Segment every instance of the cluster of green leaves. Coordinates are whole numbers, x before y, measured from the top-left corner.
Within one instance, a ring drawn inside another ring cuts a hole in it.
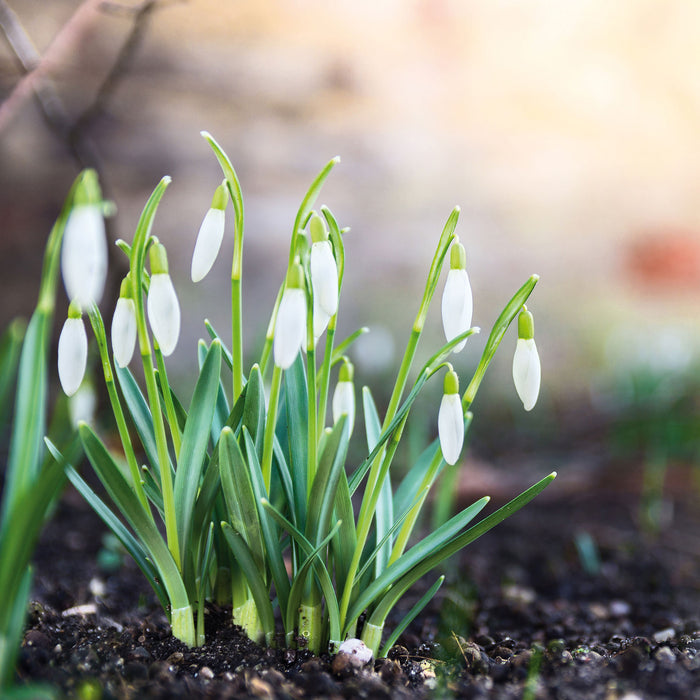
[[[78,430],[85,452],[115,508],[110,508],[70,466],[68,476],[127,549],[146,576],[169,615],[174,635],[190,645],[204,643],[203,609],[206,599],[232,603],[233,619],[255,640],[275,643],[278,617],[289,646],[301,637],[313,651],[336,647],[343,639],[360,635],[375,653],[379,652],[386,616],[410,587],[445,560],[534,498],[554,478],[550,475],[477,524],[471,524],[489,500],[482,498],[409,547],[422,506],[444,465],[438,441],[429,445],[399,485],[393,482],[391,467],[408,415],[423,385],[444,367],[453,347],[476,330],[472,328],[437,350],[409,384],[416,350],[447,252],[454,239],[459,210],[452,211],[440,237],[388,407],[382,418],[367,387],[362,391],[366,456],[353,470],[345,463],[352,431],[344,415],[330,428],[326,423],[331,374],[361,331],[335,345],[336,315],[330,319],[323,344],[313,337],[313,288],[310,280],[308,227],[319,191],[338,159],[331,160],[317,176],[303,199],[293,225],[288,265],[302,265],[309,314],[306,348],[286,371],[270,363],[277,314],[285,285],[280,288],[260,358],[247,373],[243,371],[241,273],[244,218],[241,188],[232,164],[217,142],[205,134],[222,168],[234,212],[235,238],[231,277],[232,341],[230,350],[208,322],[209,342],[198,343],[199,374],[188,409],[169,385],[163,356],[148,335],[143,305],[150,281],[144,267],[146,252],[155,240],[151,233],[155,213],[170,179],[162,179],[143,210],[132,244],[120,243],[130,262],[146,388],[145,395],[129,369],[113,369],[100,312],[95,306],[90,313],[105,380],[125,456],[113,456],[93,429],[83,423]],[[507,329],[535,287],[535,275],[517,291],[495,323],[463,399],[465,426],[471,422],[469,408],[486,370]],[[344,262],[343,232],[328,207],[319,210],[328,229],[342,285]],[[441,586],[440,577],[384,643],[385,652]],[[356,491],[362,504],[356,516],[352,499]],[[51,444],[52,453],[64,463],[59,450]],[[155,519],[163,521],[165,536]],[[270,382],[269,399],[263,388]]]
[[[50,697],[51,692],[35,687],[10,689],[16,656],[22,638],[32,579],[31,559],[44,522],[65,481],[63,465],[48,455],[44,443],[44,437],[47,431],[49,358],[55,304],[61,242],[76,188],[80,184],[78,177],[49,236],[45,252],[38,302],[28,325],[20,320],[12,321],[0,340],[0,429],[3,433],[11,423],[10,443],[7,461],[4,467],[4,484],[0,509],[0,654],[0,691],[3,697]],[[67,455],[74,456],[79,450],[78,443],[71,434],[64,404],[60,410],[54,412],[49,431]],[[13,388],[16,394],[14,404],[12,400]]]

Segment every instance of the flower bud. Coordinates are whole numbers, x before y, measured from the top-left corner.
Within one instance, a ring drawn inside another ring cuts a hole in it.
[[[465,332],[471,327],[473,308],[472,291],[466,269],[466,254],[464,248],[456,237],[450,251],[450,266],[442,297],[442,318],[445,335],[448,342]],[[453,348],[454,353],[460,352],[466,344],[466,338]]]
[[[84,174],[76,189],[74,204],[66,223],[63,239],[61,255],[61,266],[65,289],[70,300],[76,302],[82,311],[87,311],[93,303],[99,303],[103,292],[107,270],[107,246],[104,222],[101,205],[101,196],[95,172],[88,169]]]
[[[122,368],[126,367],[131,360],[134,351],[137,335],[136,310],[134,301],[131,295],[131,279],[128,275],[122,282],[119,298],[116,305],[111,326],[111,337],[113,353],[116,364]]]
[[[459,381],[457,373],[451,370],[445,375],[444,392],[439,409],[438,422],[438,431],[441,449],[445,462],[451,465],[455,464],[460,456],[464,439],[464,417],[461,400],[459,393]]]
[[[339,378],[333,395],[332,404],[332,413],[334,424],[337,423],[342,415],[347,415],[348,427],[351,435],[354,427],[356,408],[354,387],[353,380],[354,369],[352,364],[347,361],[340,367]]]
[[[175,290],[168,272],[168,268],[166,250],[162,244],[156,243],[150,248],[151,278],[147,301],[147,312],[150,325],[154,336],[163,355],[168,356],[174,351],[179,337],[180,327],[180,308]]]
[[[60,383],[65,394],[69,397],[76,393],[82,382],[85,372],[87,363],[88,343],[85,328],[80,310],[76,302],[72,302],[69,308],[68,317],[63,325],[58,344],[58,371]]]
[[[273,348],[274,363],[282,369],[288,369],[294,361],[305,340],[306,332],[307,301],[304,286],[304,274],[300,264],[295,262],[289,272],[285,288],[279,306],[276,321]]]
[[[516,391],[526,411],[530,411],[535,405],[539,394],[541,378],[541,367],[539,357],[534,339],[534,318],[524,305],[518,317],[518,338],[514,355],[512,371]]]
[[[331,244],[323,220],[315,213],[311,218],[310,225],[312,243],[310,257],[310,271],[311,281],[314,297],[318,299],[319,306],[330,317],[337,313],[338,305],[338,271]]]
[[[193,254],[191,268],[191,277],[193,282],[199,282],[207,275],[214,263],[220,249],[224,234],[225,220],[225,211],[228,201],[228,192],[223,182],[217,189],[214,195],[211,207],[206,214],[200,227]]]

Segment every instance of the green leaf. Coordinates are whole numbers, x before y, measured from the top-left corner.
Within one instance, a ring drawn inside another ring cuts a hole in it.
[[[223,340],[209,321],[205,319],[204,323],[207,331],[212,339],[213,340],[219,340],[222,348],[223,358],[229,369],[232,370],[233,366],[232,354],[225,344]]]
[[[411,609],[396,627],[385,643],[380,653],[380,657],[386,657],[400,636],[410,624],[433,598],[445,580],[445,576],[441,575],[431,587]]]
[[[32,567],[28,567],[22,570],[22,578],[13,596],[9,592],[3,594],[4,600],[2,605],[9,608],[9,617],[4,627],[0,631],[0,691],[6,700],[12,696],[12,692],[7,692],[6,688],[12,682],[15,671],[16,658],[22,642],[33,574]],[[36,695],[26,696],[31,700],[35,700]]]
[[[22,343],[26,329],[26,322],[22,319],[15,319],[9,325],[0,339],[0,431],[4,429],[8,413],[12,404],[11,395],[17,373]]]
[[[262,454],[265,425],[265,415],[266,411],[264,390],[262,378],[259,367],[257,364],[252,367],[246,387],[246,391],[241,424],[242,428],[246,428],[249,434],[253,439],[255,449],[258,459],[262,459]]]
[[[287,429],[287,436],[278,435],[281,445],[287,445],[289,458],[288,463],[293,482],[295,501],[296,523],[304,523],[306,518],[307,477],[308,461],[308,399],[306,378],[303,361],[300,353],[290,368],[284,372],[284,400]]]
[[[152,417],[149,407],[134,377],[128,368],[121,368],[116,365],[114,369],[123,395],[126,406],[132,419],[148,461],[156,477],[160,478],[159,462]]]
[[[441,553],[447,545],[483,508],[488,502],[488,497],[484,497],[465,509],[431,534],[427,536],[404,554],[390,566],[366,588],[360,592],[349,612],[345,622],[346,628],[352,625],[363,611],[371,605],[374,600],[397,582],[404,575],[418,565],[426,560],[435,552]]]
[[[258,514],[258,508],[247,462],[231,429],[226,427],[222,430],[219,442],[219,465],[221,482],[227,508],[228,520],[232,528],[242,536],[249,548],[253,560],[261,573],[261,578],[265,580],[266,563],[262,532]]]
[[[353,507],[348,485],[347,477],[345,470],[341,470],[336,491],[334,516],[341,524],[336,535],[333,539],[332,543],[336,572],[336,578],[339,590],[343,589],[347,579],[350,563],[357,544]]]
[[[185,586],[178,568],[164,540],[153,521],[143,509],[139,500],[128,482],[123,478],[109,453],[90,427],[83,423],[79,427],[79,433],[87,456],[110,497],[132,528],[141,544],[148,553],[158,572],[172,609],[187,608],[190,604]]]
[[[210,432],[211,436],[212,445],[216,445],[220,434],[230,414],[230,410],[223,384],[220,378],[215,410]],[[200,339],[197,349],[200,372],[208,350],[206,343]]]
[[[268,644],[272,642],[274,635],[274,616],[272,606],[270,601],[268,588],[256,564],[253,556],[248,546],[240,533],[234,531],[228,523],[222,521],[221,526],[225,539],[229,546],[245,577],[253,597]]]
[[[245,425],[242,430],[248,462],[250,478],[257,507],[257,512],[264,540],[268,563],[275,587],[281,611],[284,619],[286,614],[290,587],[289,579],[286,569],[278,531],[267,510],[262,506],[262,502],[268,498],[265,488],[262,470],[252,439]]]
[[[317,470],[310,493],[306,529],[306,536],[311,541],[317,543],[326,536],[332,514],[340,473],[344,467],[349,440],[349,427],[346,420],[347,416],[343,415],[334,426],[327,437],[322,447]]]
[[[221,345],[216,341],[212,341],[193,393],[183,437],[174,484],[174,503],[177,516],[178,535],[184,564],[184,558],[189,551],[193,511],[196,495],[199,488],[202,469],[205,460],[210,428],[213,418],[219,384],[221,361]],[[194,535],[199,538],[200,532]]]
[[[209,144],[213,150],[227,181],[228,188],[232,201],[237,220],[242,219],[243,215],[243,198],[239,179],[233,166],[229,158],[222,148],[209,132],[202,131],[201,134]],[[242,232],[236,230],[236,235],[241,235]]]

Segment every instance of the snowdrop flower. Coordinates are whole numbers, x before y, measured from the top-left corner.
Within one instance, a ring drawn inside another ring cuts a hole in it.
[[[82,382],[85,373],[87,362],[88,342],[80,308],[75,302],[71,302],[68,313],[68,317],[63,325],[58,344],[58,369],[59,379],[64,392],[69,397],[76,393]]]
[[[61,266],[65,289],[70,300],[76,302],[82,311],[87,311],[93,303],[99,303],[103,292],[107,269],[107,246],[104,222],[101,206],[101,195],[95,171],[87,170],[76,190],[74,207],[69,215],[64,232],[61,255]]]
[[[276,320],[273,348],[273,353],[275,365],[282,369],[288,369],[294,361],[305,340],[306,334],[307,301],[304,286],[304,275],[300,262],[295,262],[288,273],[286,286],[281,299]]]
[[[327,314],[329,318],[336,314],[338,309],[338,269],[326,228],[320,216],[313,214],[309,223],[312,243],[310,257],[310,275],[314,298],[318,300],[319,307]]]
[[[134,351],[137,335],[136,309],[132,294],[131,278],[127,275],[122,282],[120,290],[120,296],[117,302],[111,324],[111,339],[114,358],[117,365],[121,368],[126,367],[131,360]]]
[[[155,243],[150,250],[151,277],[147,301],[147,309],[148,319],[154,336],[163,355],[168,356],[174,351],[179,337],[180,327],[180,308],[175,290],[168,272],[167,257],[165,247],[159,243]]]
[[[516,391],[526,411],[530,411],[535,405],[539,394],[541,378],[541,367],[539,357],[534,339],[534,318],[524,305],[518,317],[518,338],[513,360],[512,373]]]
[[[225,210],[228,203],[228,192],[224,183],[217,187],[213,197],[211,207],[206,214],[200,227],[193,254],[191,268],[191,277],[193,282],[199,282],[207,275],[216,259],[223,239],[225,222]]]
[[[445,375],[444,386],[444,392],[439,409],[438,420],[438,431],[441,449],[445,462],[451,465],[455,464],[460,456],[464,439],[464,415],[459,390],[459,381],[457,373],[451,370]]]
[[[450,251],[450,266],[442,297],[442,318],[445,335],[448,342],[468,330],[471,326],[473,307],[472,291],[466,269],[466,254],[463,246],[456,236]],[[466,344],[466,338],[453,348],[454,353],[460,352]]]
[[[351,435],[354,427],[356,408],[354,386],[353,381],[354,367],[349,361],[345,361],[340,368],[338,382],[335,389],[332,400],[332,415],[334,423],[337,423],[342,415],[347,415],[347,421]]]

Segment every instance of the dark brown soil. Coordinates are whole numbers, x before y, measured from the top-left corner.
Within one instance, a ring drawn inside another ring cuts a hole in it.
[[[359,672],[332,666],[329,656],[317,658],[305,650],[263,649],[246,640],[230,623],[230,612],[212,607],[207,612],[207,646],[190,650],[171,637],[163,615],[138,570],[127,560],[112,574],[96,564],[103,528],[74,493],[65,495],[38,549],[34,601],[19,663],[20,681],[48,683],[72,698],[401,698],[406,697],[652,699],[700,699],[700,508],[696,495],[677,494],[672,525],[654,539],[640,535],[635,520],[638,497],[634,490],[612,492],[609,488],[557,489],[556,481],[547,494],[471,546],[445,568],[448,579],[440,594],[400,640],[388,657]],[[594,556],[583,560],[577,547],[591,537]]]

